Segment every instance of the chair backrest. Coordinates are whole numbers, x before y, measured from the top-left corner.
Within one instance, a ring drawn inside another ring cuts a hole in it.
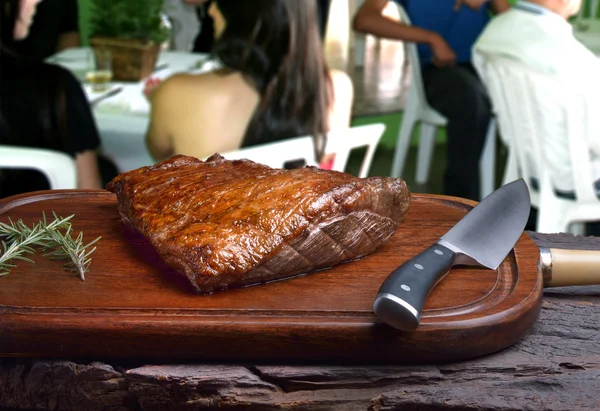
[[[251,146],[228,152],[220,153],[223,157],[229,160],[247,159],[275,168],[284,168],[285,164],[303,160],[306,166],[317,166],[315,159],[313,143],[311,136],[304,136],[265,144]]]
[[[424,89],[419,56],[417,46],[417,44],[413,42],[405,42],[406,56],[409,62],[411,69],[411,87],[410,91],[416,94],[419,100],[427,104],[427,100]],[[406,11],[401,4],[394,2],[397,5],[401,22],[407,25],[413,25]]]
[[[34,148],[0,145],[0,169],[4,168],[17,169],[32,169],[41,172],[48,180],[51,189],[73,189],[77,188],[77,171],[74,159],[66,154],[58,151]]]
[[[554,191],[552,162],[556,160],[556,142],[545,137],[564,129],[565,146],[574,186],[576,199],[581,202],[598,202],[593,187],[589,141],[591,141],[590,119],[593,114],[583,92],[565,79],[536,70],[514,59],[505,56],[477,52],[474,61],[476,68],[489,91],[495,113],[498,120],[501,134],[519,171],[507,170],[507,172],[521,176],[530,185],[534,176],[539,182],[541,190]]]
[[[333,170],[344,172],[350,155],[354,149],[365,147],[367,148],[357,177],[363,178],[367,177],[373,160],[374,154],[386,128],[385,124],[381,123],[375,123],[373,124],[358,126],[342,129],[331,130],[328,134],[328,138],[326,152],[331,152],[335,153],[335,157],[333,166]]]
[[[367,177],[376,148],[385,130],[385,125],[381,123],[373,124],[333,130],[328,133],[326,151],[328,153],[336,153],[333,165],[333,170],[344,172],[351,150],[357,148],[367,146],[358,177]],[[315,158],[313,141],[311,136],[305,136],[249,147],[220,154],[228,160],[247,159],[276,168],[283,168],[286,163],[301,160],[307,165],[318,166]]]

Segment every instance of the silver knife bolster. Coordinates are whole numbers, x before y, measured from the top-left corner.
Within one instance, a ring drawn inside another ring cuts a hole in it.
[[[413,331],[419,326],[420,314],[413,306],[404,300],[394,295],[387,293],[378,293],[373,305],[373,309],[377,316],[386,323],[397,329],[405,331]]]
[[[538,261],[537,268],[538,268],[538,272],[542,274],[543,282],[543,286],[546,287],[550,286],[552,282],[552,271],[553,263],[551,250],[548,248],[539,248],[540,254]]]
[[[458,247],[441,238],[436,244],[443,246],[449,249],[455,253],[455,259],[453,265],[480,265],[480,263],[473,258],[467,255],[465,251]]]
[[[394,295],[387,293],[382,293],[377,295],[374,305],[377,306],[382,299],[387,299],[405,308],[409,312],[418,320],[420,318],[420,314],[414,307],[404,300]]]

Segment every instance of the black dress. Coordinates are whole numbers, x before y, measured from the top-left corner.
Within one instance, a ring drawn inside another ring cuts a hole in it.
[[[76,154],[90,150],[96,150],[100,145],[99,134],[86,97],[78,80],[68,71],[58,66],[39,62],[20,62],[10,58],[2,58],[0,62],[0,144],[29,147],[46,148],[61,151],[75,158]],[[31,191],[50,188],[43,174],[30,170],[16,170],[2,169],[0,180],[0,197]]]

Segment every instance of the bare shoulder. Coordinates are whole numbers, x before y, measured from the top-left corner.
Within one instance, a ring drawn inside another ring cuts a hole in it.
[[[214,85],[214,80],[212,73],[206,73],[198,75],[184,73],[176,74],[166,79],[161,85],[157,91],[166,96],[175,96],[179,98],[192,94],[195,95],[201,93],[210,91]]]
[[[164,89],[163,94],[169,96],[167,99],[172,100],[177,100],[182,104],[188,105],[190,102],[201,100],[204,106],[210,106],[210,102],[222,101],[229,98],[234,95],[242,94],[250,88],[244,81],[240,74],[232,73],[227,73],[216,71],[199,74],[194,74],[184,73],[175,75],[167,79],[160,88]]]

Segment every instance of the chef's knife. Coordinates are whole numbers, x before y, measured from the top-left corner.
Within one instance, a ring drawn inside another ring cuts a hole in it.
[[[432,289],[449,271],[453,265],[479,265],[492,269],[496,269],[515,245],[524,230],[530,211],[530,197],[526,183],[521,179],[503,186],[485,198],[451,229],[434,244],[423,252],[404,263],[389,275],[380,288],[374,302],[373,308],[377,316],[386,323],[400,330],[411,331],[418,327],[425,300]]]

